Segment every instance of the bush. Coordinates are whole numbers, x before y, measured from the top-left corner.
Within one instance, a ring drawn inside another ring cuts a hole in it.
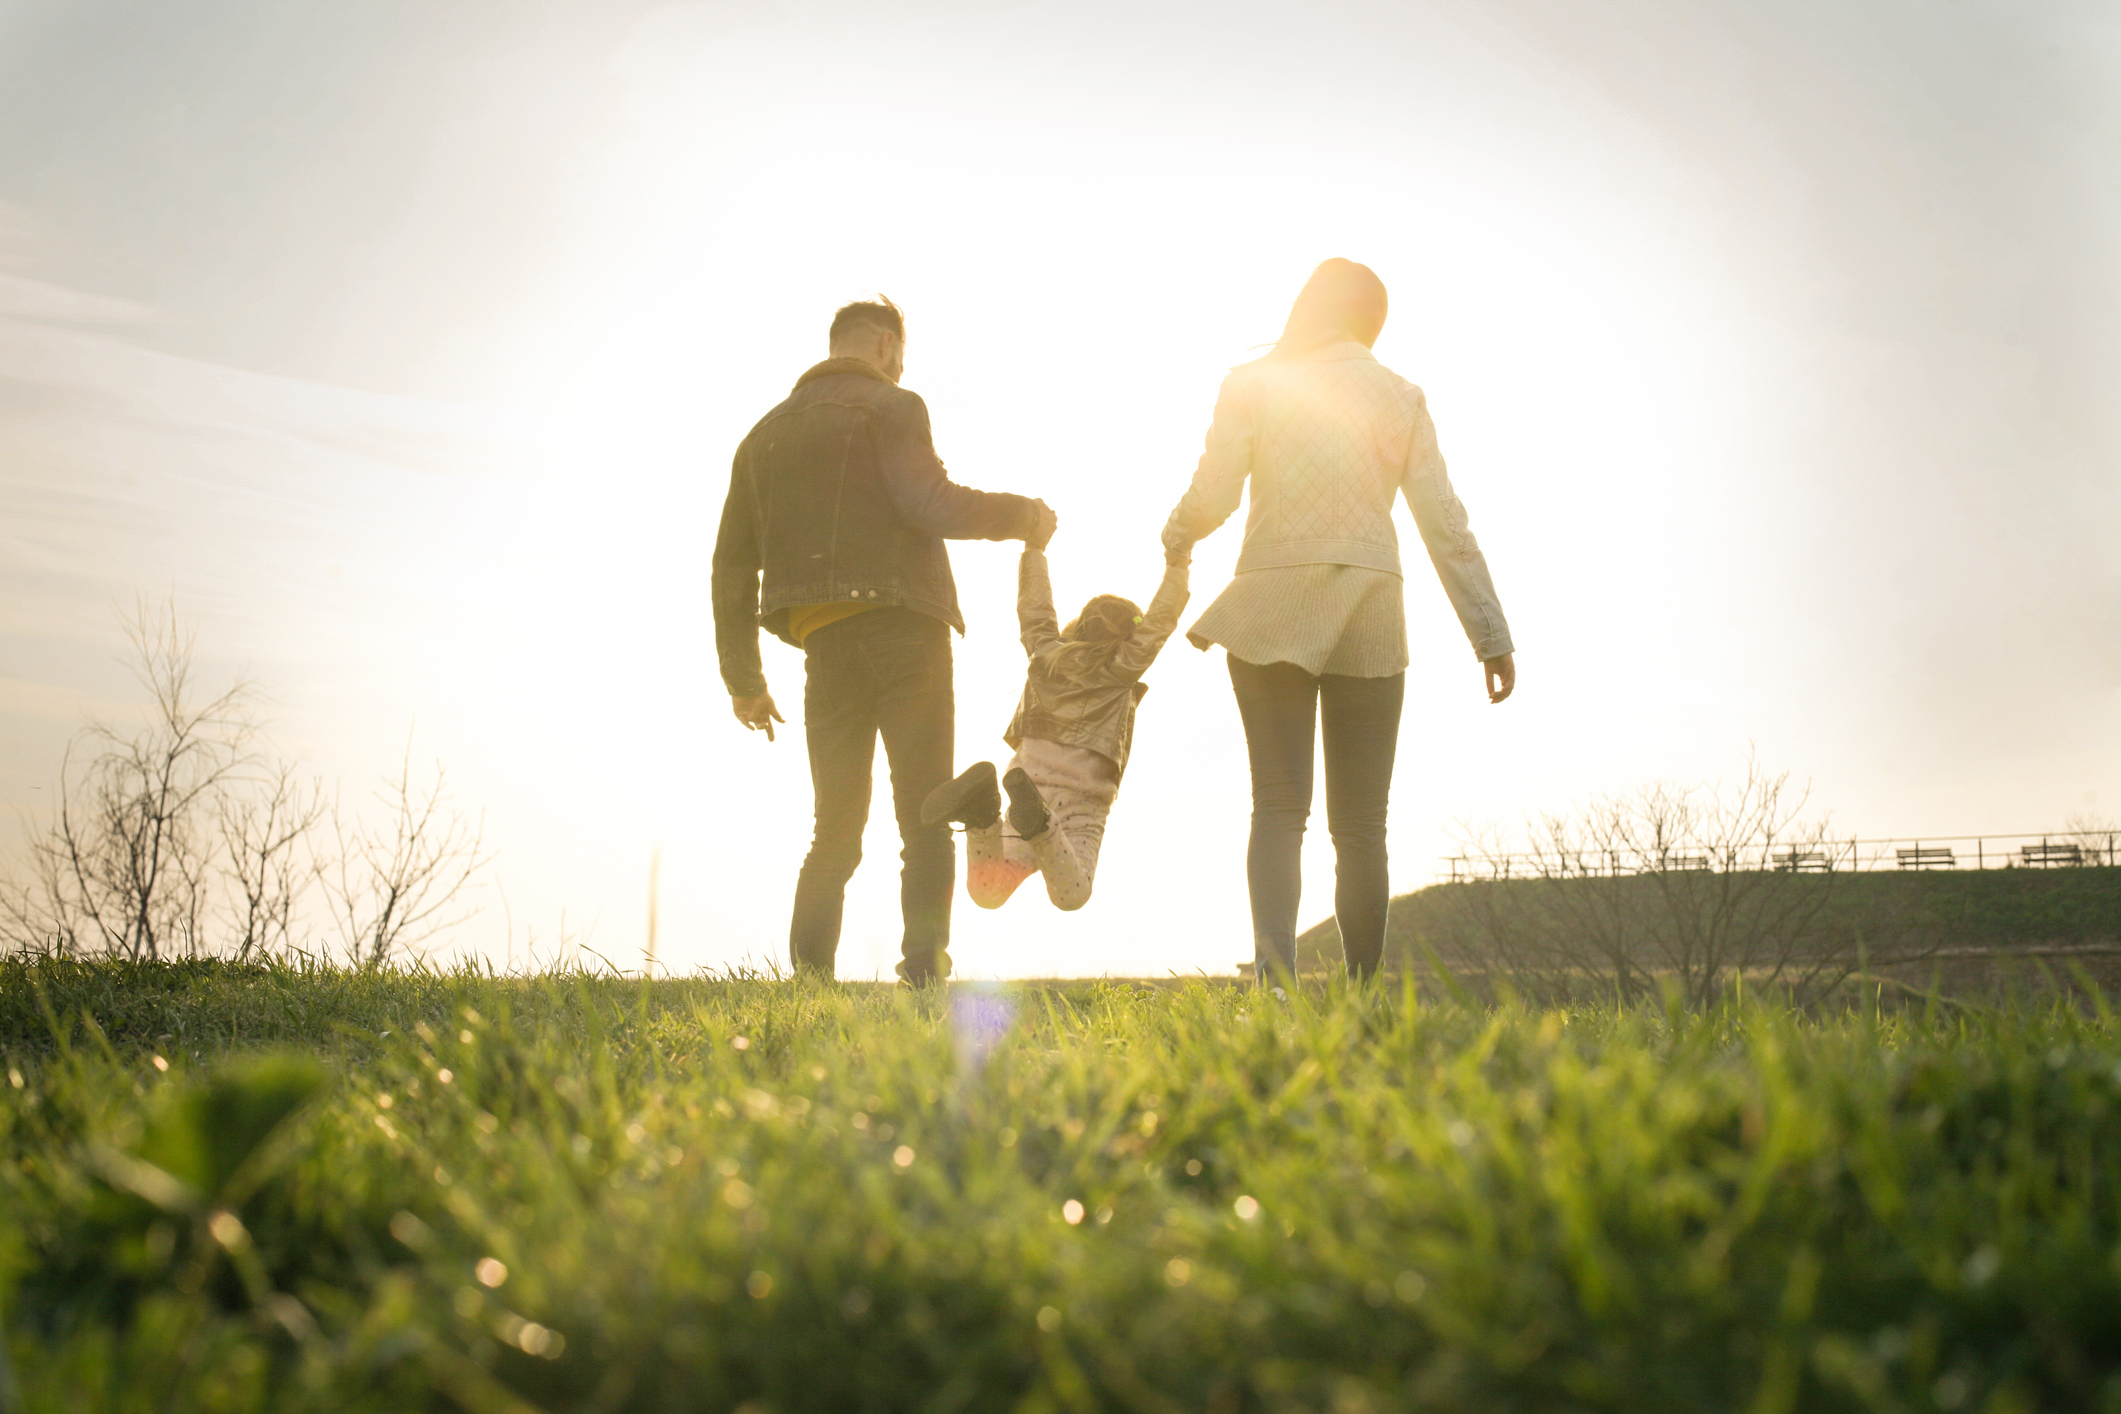
[[[401,769],[376,792],[384,822],[361,818],[263,748],[254,685],[241,680],[208,697],[195,681],[194,639],[171,606],[153,610],[143,600],[125,623],[146,702],[145,721],[133,735],[92,720],[69,747],[56,784],[54,817],[29,839],[29,878],[0,880],[0,950],[26,956],[154,961],[211,957],[289,959],[332,949],[351,962],[375,967],[409,953],[460,918],[460,896],[484,864],[483,827],[450,809],[439,765],[430,783],[415,782],[409,745]]]

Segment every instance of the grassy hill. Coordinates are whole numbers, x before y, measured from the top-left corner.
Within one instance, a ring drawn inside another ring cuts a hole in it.
[[[1805,947],[1855,960],[1860,952],[1888,976],[1926,976],[1934,966],[1949,983],[1980,985],[2032,977],[2042,963],[2058,969],[2080,964],[2108,981],[2121,981],[2121,972],[2107,949],[2121,950],[2121,868],[2078,868],[1749,876],[1770,889],[1815,896],[1804,909]],[[1673,925],[1669,878],[1646,874],[1609,879],[1477,881],[1434,885],[1393,899],[1386,948],[1388,966],[1426,966],[1425,943],[1454,970],[1476,975],[1505,964],[1510,936],[1566,927],[1591,905],[1584,895],[1599,890],[1601,908],[1650,932]],[[1305,970],[1329,971],[1340,966],[1339,932],[1330,919],[1299,937],[1299,959]],[[1699,875],[1680,881],[1690,888],[1713,888],[1722,876]]]

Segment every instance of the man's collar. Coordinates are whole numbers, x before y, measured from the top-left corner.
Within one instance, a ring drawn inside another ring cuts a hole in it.
[[[798,389],[816,379],[833,376],[848,375],[866,377],[888,384],[893,382],[883,372],[864,360],[853,357],[833,357],[818,364],[803,373],[794,386]]]

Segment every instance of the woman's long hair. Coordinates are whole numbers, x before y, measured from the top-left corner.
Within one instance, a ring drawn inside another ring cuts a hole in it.
[[[1294,301],[1285,329],[1268,357],[1296,357],[1329,343],[1352,340],[1367,346],[1373,345],[1385,322],[1388,306],[1386,290],[1378,276],[1366,265],[1335,257],[1318,265]]]

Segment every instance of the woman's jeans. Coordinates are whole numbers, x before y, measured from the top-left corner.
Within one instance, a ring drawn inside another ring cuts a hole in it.
[[[1255,975],[1294,974],[1296,927],[1301,885],[1300,854],[1313,792],[1314,722],[1322,716],[1328,826],[1336,858],[1335,911],[1350,976],[1372,976],[1381,957],[1389,903],[1386,820],[1404,690],[1404,673],[1385,678],[1313,675],[1288,662],[1259,666],[1229,655],[1228,665],[1245,730],[1252,777],[1253,809],[1247,866],[1255,939]]]

